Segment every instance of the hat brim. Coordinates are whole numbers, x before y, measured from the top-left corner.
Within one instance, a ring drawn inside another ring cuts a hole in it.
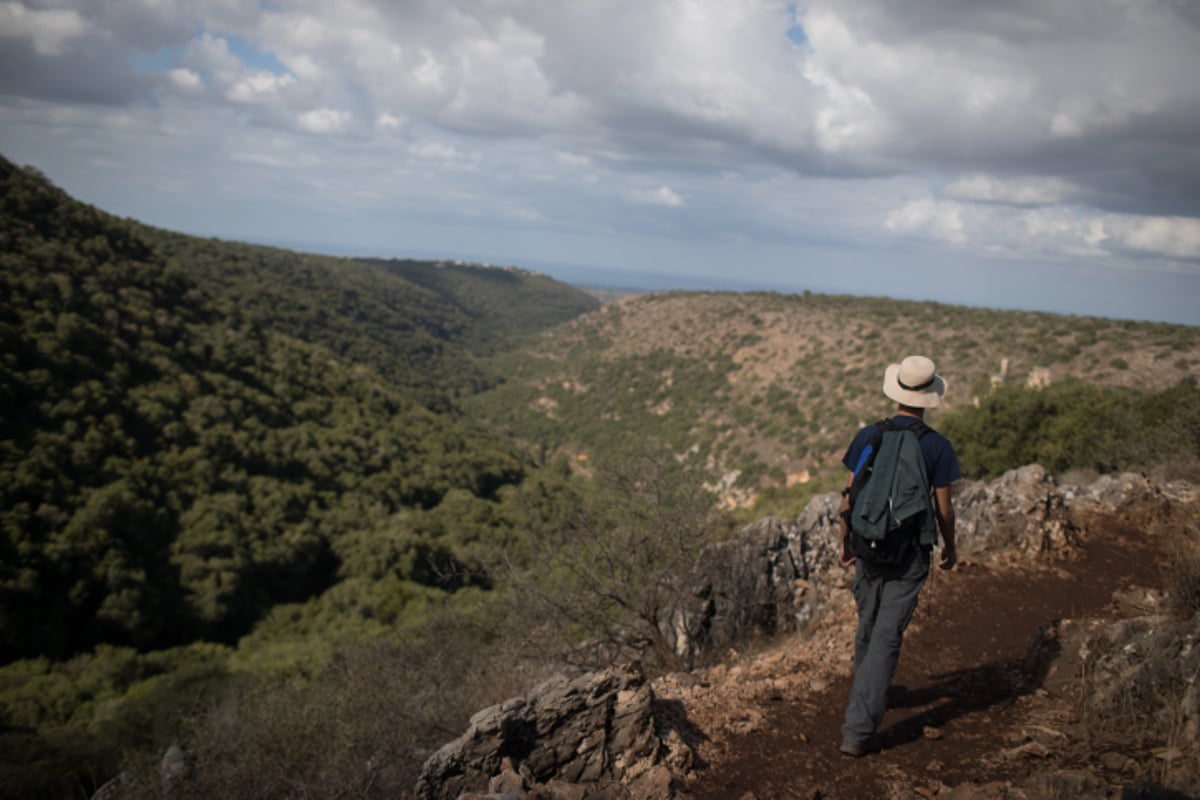
[[[939,406],[946,389],[946,382],[942,377],[935,375],[932,383],[925,389],[918,391],[904,389],[899,382],[899,376],[900,364],[891,364],[886,368],[883,386],[884,395],[896,402],[913,408],[933,408]]]

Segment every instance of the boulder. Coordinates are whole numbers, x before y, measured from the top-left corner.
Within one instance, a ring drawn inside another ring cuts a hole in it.
[[[467,732],[435,753],[426,761],[416,788],[419,800],[455,800],[468,792],[504,794],[520,797],[570,796],[570,785],[579,787],[581,799],[605,796],[651,797],[630,792],[639,785],[662,795],[662,772],[653,769],[668,757],[668,747],[658,735],[653,705],[654,696],[638,665],[627,665],[569,679],[561,675],[542,684],[528,694],[482,710],[471,718]]]

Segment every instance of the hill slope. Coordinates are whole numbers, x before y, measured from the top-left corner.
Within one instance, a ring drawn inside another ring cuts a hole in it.
[[[515,345],[521,338],[599,307],[598,301],[581,291],[526,270],[424,261],[387,261],[310,255],[261,246],[201,239],[136,225],[143,238],[198,283],[225,316],[322,346],[348,362],[367,365],[390,383],[438,410],[449,410],[455,397],[494,385],[500,378],[480,359]]]
[[[832,489],[843,448],[858,426],[891,411],[880,390],[884,366],[912,352],[927,353],[950,386],[941,412],[964,408],[989,395],[994,385],[1044,385],[1075,377],[1094,385],[1131,393],[1163,391],[1200,371],[1200,328],[959,307],[931,303],[837,296],[679,292],[626,298],[543,334],[533,347],[506,355],[498,369],[509,377],[506,384],[469,400],[466,407],[546,452],[562,451],[581,459],[615,448],[622,439],[658,437],[722,474],[721,489],[732,504],[749,504],[761,491],[812,482],[812,488]]]
[[[186,237],[146,228],[74,201],[34,172],[0,160],[0,343],[0,407],[0,663],[22,656],[66,656],[103,642],[153,648],[204,638],[233,642],[278,603],[304,601],[366,570],[394,581],[436,582],[426,562],[455,559],[444,547],[415,533],[380,533],[400,511],[435,508],[452,489],[485,500],[523,475],[522,461],[508,445],[457,416],[432,413],[452,396],[489,382],[472,347],[486,341],[488,353],[530,331],[596,305],[589,296],[532,274],[459,267],[451,285],[428,278],[441,272],[435,264],[408,264],[404,269]],[[375,535],[388,539],[392,553],[366,560],[357,554]],[[392,587],[390,605],[402,606],[403,589]],[[515,321],[526,308],[542,308],[531,320]],[[477,300],[495,295],[502,312]]]

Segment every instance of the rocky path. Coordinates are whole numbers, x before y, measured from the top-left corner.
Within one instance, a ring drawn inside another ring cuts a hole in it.
[[[884,752],[856,760],[838,753],[843,706],[849,690],[848,657],[853,624],[840,623],[837,630],[845,636],[845,653],[827,681],[816,681],[804,692],[760,692],[746,700],[745,718],[762,720],[744,733],[701,749],[711,754],[686,792],[695,800],[782,800],[786,798],[943,797],[1002,797],[1006,794],[963,793],[972,787],[1004,785],[1045,767],[1046,748],[1027,748],[1029,727],[1036,724],[1054,736],[1055,715],[1070,715],[1070,709],[1052,705],[1026,685],[1023,665],[1031,640],[1041,626],[1058,618],[1090,616],[1106,609],[1119,589],[1157,586],[1162,578],[1160,557],[1140,533],[1114,523],[1091,534],[1073,558],[1046,567],[1018,563],[964,563],[950,573],[935,570],[906,638],[888,713],[881,728]]]

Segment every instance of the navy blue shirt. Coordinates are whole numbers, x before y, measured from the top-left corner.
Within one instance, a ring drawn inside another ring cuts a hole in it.
[[[946,437],[931,429],[925,436],[921,437],[919,441],[926,468],[929,485],[934,488],[947,486],[961,477],[960,466],[952,444]],[[878,425],[874,423],[859,430],[842,460],[847,469],[853,472],[864,449],[876,432]],[[895,427],[906,427],[916,424],[921,419],[908,415],[899,414],[891,418]]]

